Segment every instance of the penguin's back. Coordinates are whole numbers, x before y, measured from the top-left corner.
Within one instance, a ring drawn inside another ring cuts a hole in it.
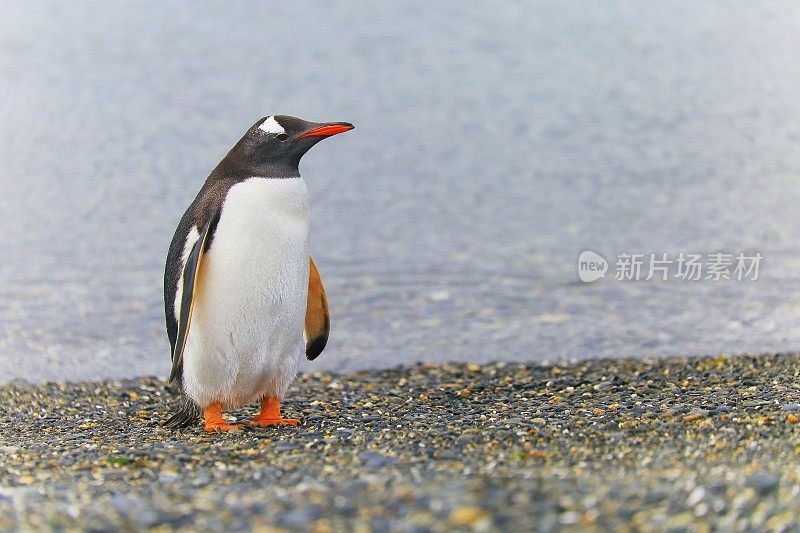
[[[303,327],[307,301],[309,266],[309,213],[307,188],[302,178],[271,179],[252,177],[233,185],[225,197],[216,226],[200,265],[192,317],[183,358],[183,390],[200,407],[217,401],[227,407],[234,407],[254,401],[266,395],[281,397],[296,373],[298,363],[304,352]],[[198,228],[191,227],[186,232],[186,247]]]

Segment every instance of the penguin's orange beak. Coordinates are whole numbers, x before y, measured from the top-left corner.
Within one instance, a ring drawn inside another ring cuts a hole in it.
[[[354,128],[352,124],[344,122],[339,122],[335,123],[329,123],[308,131],[298,136],[297,139],[300,139],[308,137],[327,137],[348,131]]]

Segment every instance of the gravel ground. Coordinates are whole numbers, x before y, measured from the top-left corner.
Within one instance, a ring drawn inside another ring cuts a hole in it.
[[[800,355],[785,354],[755,357],[677,358],[662,360],[598,360],[558,366],[452,364],[340,375],[324,373],[302,374],[295,383],[285,404],[285,414],[303,419],[301,427],[251,429],[207,436],[199,426],[176,433],[160,427],[178,400],[161,379],[150,378],[109,382],[33,385],[15,382],[0,388],[0,530],[106,529],[214,530],[411,531],[609,528],[693,530],[798,530],[800,485]],[[256,406],[232,414],[242,418],[254,414]]]

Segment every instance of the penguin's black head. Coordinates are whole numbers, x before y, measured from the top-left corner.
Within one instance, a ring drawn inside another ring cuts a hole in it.
[[[277,177],[299,176],[298,164],[301,158],[309,149],[322,139],[353,129],[353,125],[346,122],[316,123],[285,115],[273,115],[261,119],[251,127],[229,153],[223,161],[233,165],[252,176]]]

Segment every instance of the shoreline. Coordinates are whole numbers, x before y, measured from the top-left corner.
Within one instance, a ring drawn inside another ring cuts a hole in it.
[[[337,377],[354,377],[364,374],[401,371],[410,371],[422,368],[458,367],[468,365],[483,367],[525,366],[529,368],[576,367],[583,363],[598,362],[616,363],[625,362],[635,363],[644,362],[650,364],[666,360],[677,360],[726,359],[784,357],[800,357],[800,352],[777,350],[778,351],[736,352],[685,354],[649,354],[641,356],[630,356],[614,357],[602,356],[546,358],[526,361],[511,359],[493,359],[477,361],[451,360],[437,362],[420,360],[386,365],[366,366],[338,371],[323,367],[317,369],[318,360],[311,362],[303,360],[298,371],[298,377],[305,375],[311,376],[326,375]],[[80,378],[61,380],[46,379],[36,380],[25,377],[8,377],[0,382],[0,389],[13,385],[32,386],[49,386],[78,385],[87,383],[110,384],[121,385],[128,382],[143,380],[166,381],[167,375],[153,374],[142,374],[130,376],[114,377],[91,376]],[[309,363],[309,367],[303,368],[305,363]]]
[[[800,354],[590,360],[567,364],[512,363],[423,365],[343,374],[320,372],[300,374],[284,401],[285,415],[302,419],[301,427],[252,429],[207,436],[199,426],[175,432],[161,427],[178,398],[157,378],[35,385],[17,380],[0,387],[0,529],[78,528],[248,529],[263,526],[324,531],[342,528],[442,531],[456,527],[481,530],[536,526],[543,530],[585,526],[602,528],[800,528],[796,502],[800,485]],[[239,419],[254,415],[255,406],[229,413]]]

